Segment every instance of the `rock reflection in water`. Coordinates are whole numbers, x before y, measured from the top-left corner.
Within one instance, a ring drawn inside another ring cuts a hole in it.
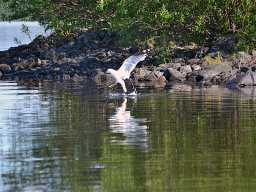
[[[135,117],[131,115],[131,111],[127,110],[127,106],[128,100],[131,100],[133,105],[136,101],[136,98],[124,98],[121,106],[120,107],[116,107],[116,111],[108,120],[110,129],[113,134],[112,140],[113,144],[120,145],[126,145],[133,148],[138,147],[145,150],[149,148],[149,141],[148,130],[147,132],[148,126],[142,124],[147,122],[148,121],[144,118],[135,118]]]
[[[256,96],[256,86],[248,86],[244,87],[231,87],[233,88],[227,87],[231,89],[230,90],[234,91],[240,94],[241,94],[241,99],[245,100],[246,99],[250,99],[254,100]]]

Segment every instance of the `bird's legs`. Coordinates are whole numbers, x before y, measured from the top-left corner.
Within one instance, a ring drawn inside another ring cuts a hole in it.
[[[118,83],[115,83],[113,84],[107,87],[111,88],[117,84]]]
[[[130,84],[131,82],[132,88],[133,88],[135,93],[137,93],[136,88],[135,88],[133,83],[129,77]]]

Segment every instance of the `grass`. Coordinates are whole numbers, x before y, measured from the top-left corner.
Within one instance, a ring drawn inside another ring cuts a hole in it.
[[[218,51],[218,56],[214,58],[212,58],[208,56],[207,56],[203,58],[207,61],[209,65],[220,64],[221,64],[221,61],[220,54]]]

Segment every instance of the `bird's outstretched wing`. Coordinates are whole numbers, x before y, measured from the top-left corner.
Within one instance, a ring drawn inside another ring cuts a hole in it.
[[[139,62],[144,60],[146,58],[147,54],[142,54],[135,56],[136,55],[131,56],[125,60],[120,68],[119,67],[118,73],[121,74],[122,74],[122,78],[125,79],[130,77],[130,74]]]

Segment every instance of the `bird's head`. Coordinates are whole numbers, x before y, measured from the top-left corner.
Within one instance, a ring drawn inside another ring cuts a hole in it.
[[[147,50],[143,50],[142,52],[143,54],[147,54],[152,50],[148,49],[145,49]]]

